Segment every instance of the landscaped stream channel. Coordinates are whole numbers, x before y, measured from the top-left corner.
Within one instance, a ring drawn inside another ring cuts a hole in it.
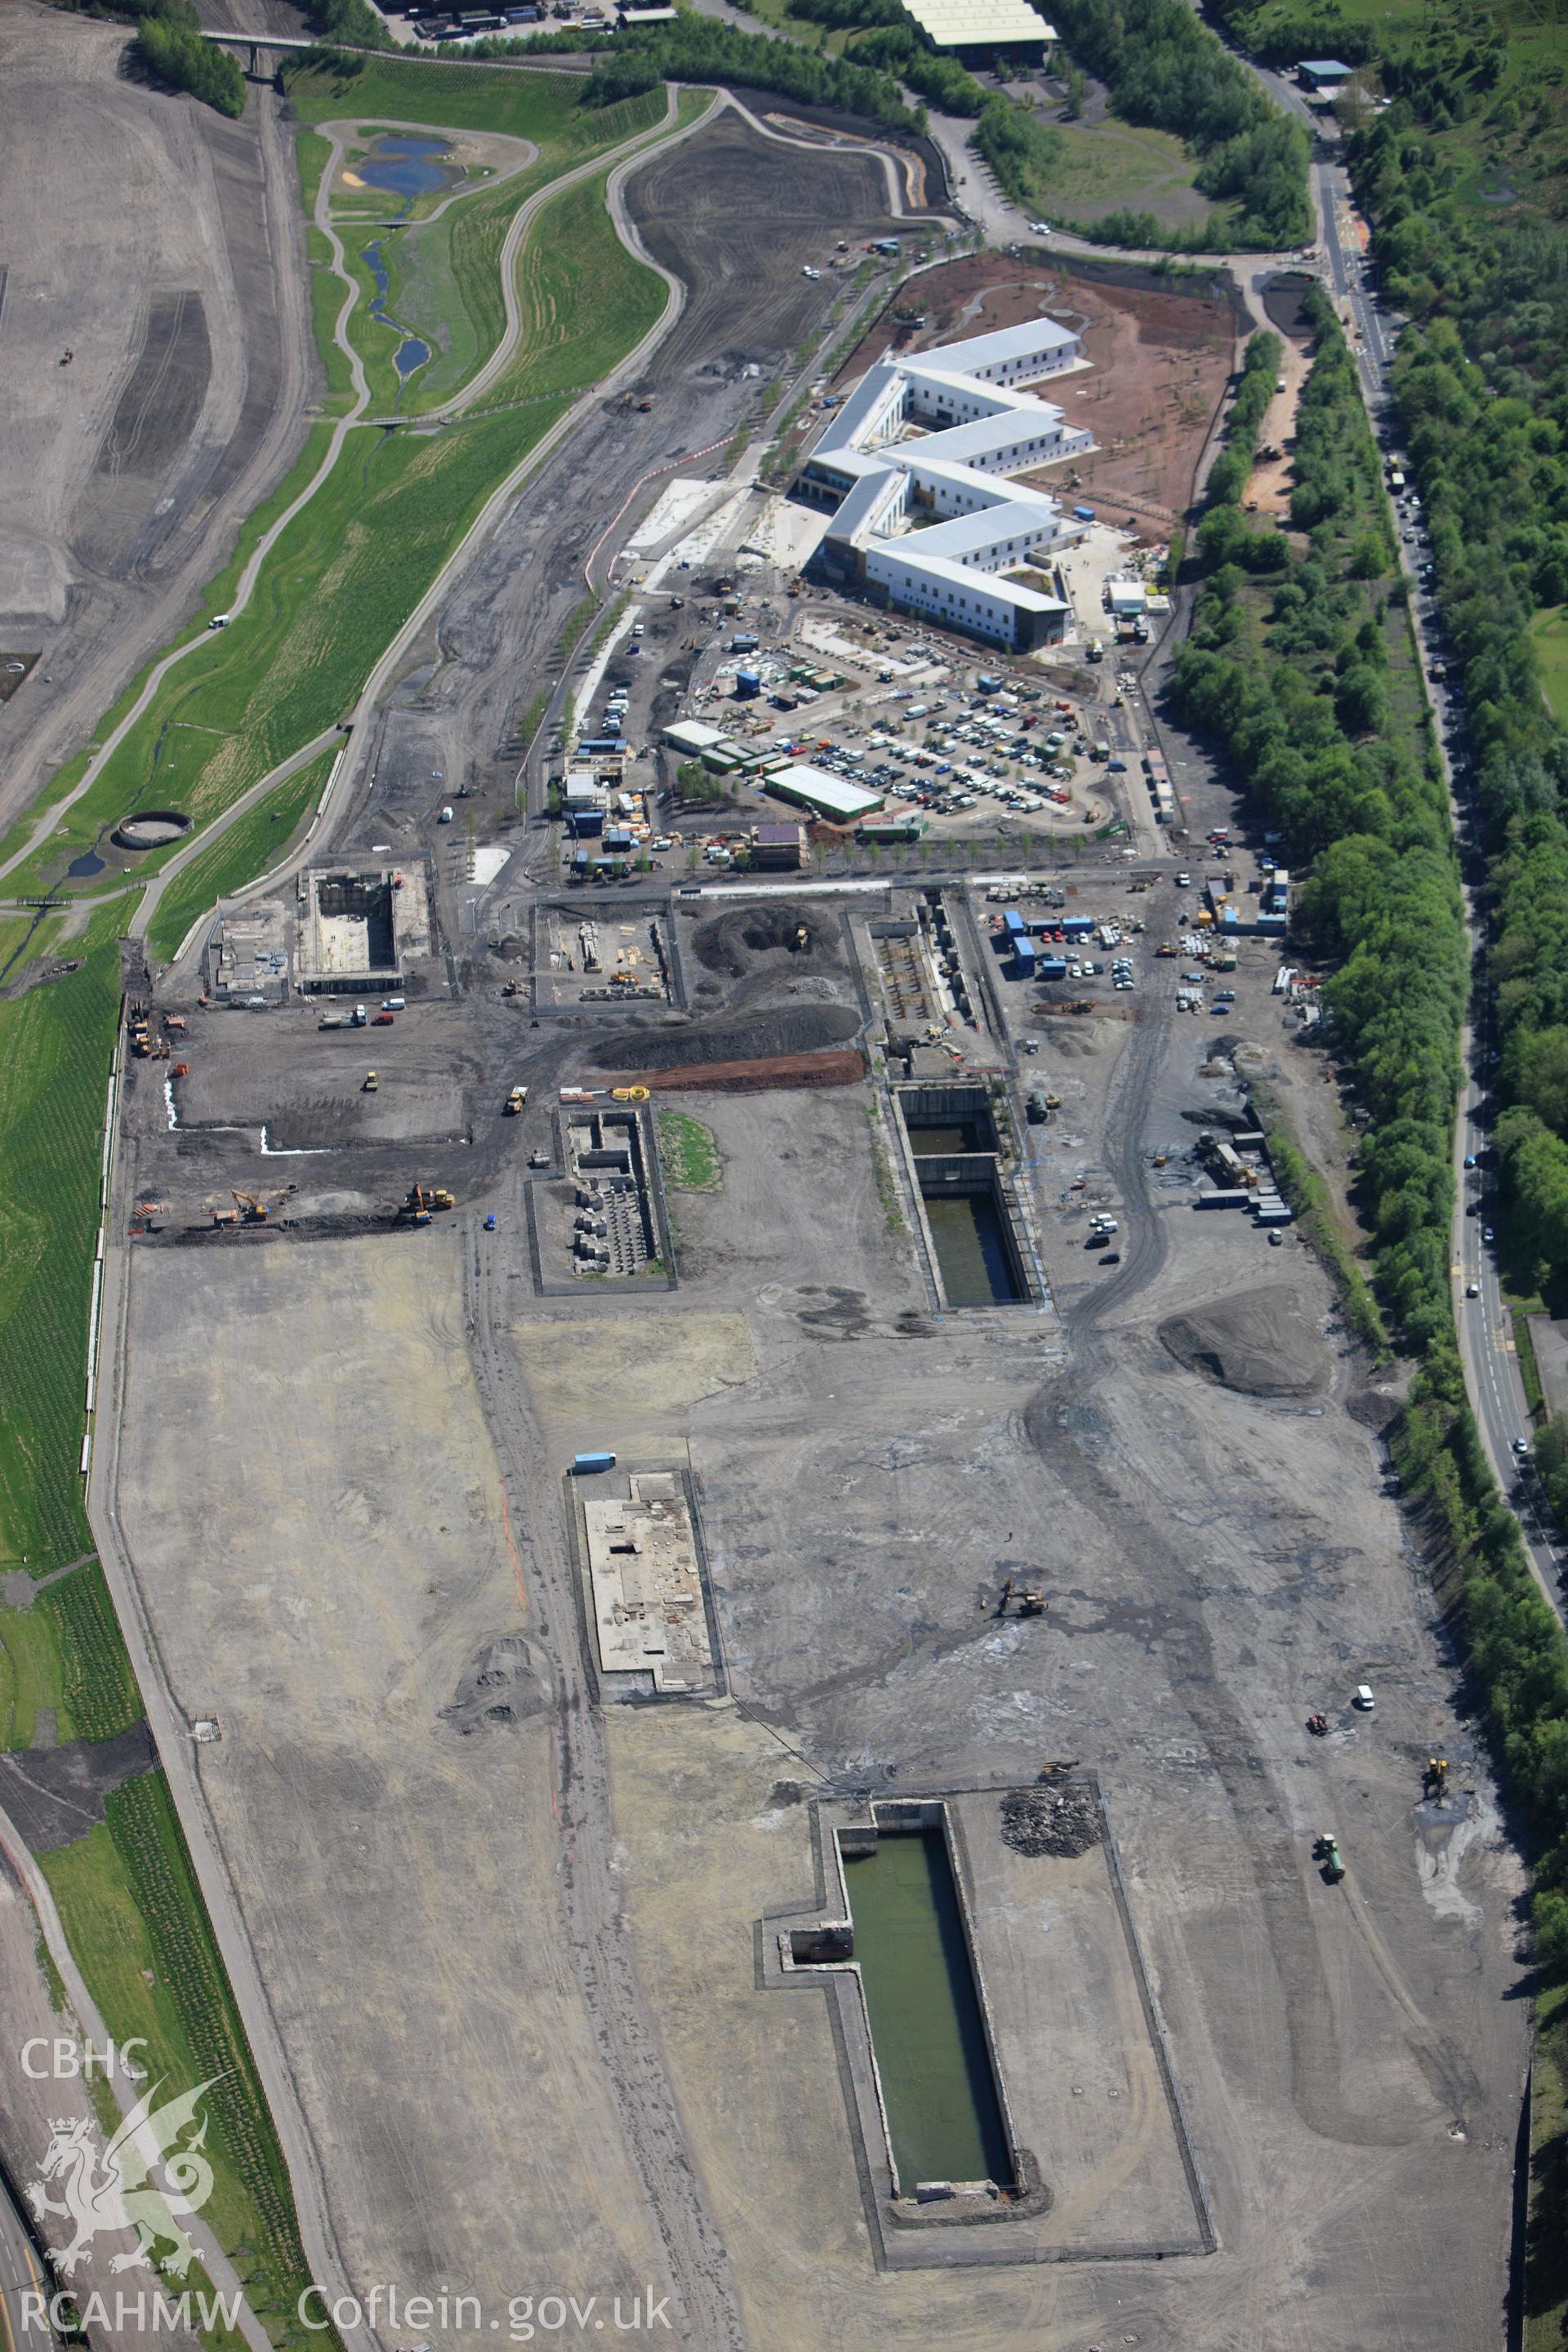
[[[403,198],[399,217],[406,217],[416,199],[450,183],[452,171],[444,163],[448,149],[440,140],[387,136],[353,167],[356,178],[368,186]],[[380,238],[362,249],[362,257],[372,273],[376,290],[369,313],[401,338],[393,360],[400,380],[399,401],[404,382],[431,357],[430,344],[413,334],[387,311],[388,276],[382,256]]]

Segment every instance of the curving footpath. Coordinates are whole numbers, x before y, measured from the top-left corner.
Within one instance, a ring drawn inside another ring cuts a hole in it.
[[[343,243],[330,217],[331,191],[342,161],[344,140],[342,127],[328,136],[331,152],[318,187],[312,222],[329,242],[332,270],[344,283],[344,299],[333,326],[333,341],[348,362],[353,394],[350,407],[335,421],[326,452],[312,478],[258,541],[242,571],[229,609],[231,619],[247,610],[268,557],[284,531],[319,491],[334,468],[349,434],[364,420],[371,396],[362,360],[346,330],[362,291],[347,266]],[[512,262],[528,227],[543,205],[572,185],[665,138],[678,115],[677,94],[668,89],[665,121],[555,178],[520,207],[503,245],[500,259],[505,312],[504,331],[492,358],[454,401],[419,422],[435,425],[460,416],[510,360],[521,332],[521,314]],[[0,881],[24,865],[52,835],[61,815],[91,790],[114,753],[143,715],[169,674],[208,639],[204,630],[156,662],[131,709],[100,745],[76,787],[41,814],[25,845],[0,865]],[[558,427],[508,477],[437,576],[395,643],[405,644],[416,617],[422,625],[440,588],[479,533],[491,524],[505,500],[560,436]],[[384,672],[384,659],[372,675],[377,685]],[[282,769],[263,779],[263,785],[279,781]],[[652,337],[644,339],[632,359],[639,359]],[[562,425],[576,416],[575,404]],[[663,333],[663,319],[652,334]]]

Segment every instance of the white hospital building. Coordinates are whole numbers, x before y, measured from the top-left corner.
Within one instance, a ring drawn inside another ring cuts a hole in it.
[[[802,495],[838,506],[819,553],[827,576],[856,584],[893,607],[1021,652],[1062,637],[1069,607],[1010,574],[1049,563],[1084,531],[1046,492],[1005,478],[1089,450],[1093,438],[1030,387],[1081,363],[1081,340],[1070,331],[1043,318],[904,358],[878,362],[826,425],[799,479]]]

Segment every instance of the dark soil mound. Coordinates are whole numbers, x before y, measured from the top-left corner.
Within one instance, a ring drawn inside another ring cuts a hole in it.
[[[1318,1393],[1328,1384],[1328,1354],[1319,1335],[1301,1311],[1299,1293],[1286,1285],[1253,1288],[1168,1319],[1159,1327],[1158,1337],[1177,1360],[1205,1378],[1243,1394],[1268,1397],[1298,1397]]]
[[[706,970],[731,978],[742,978],[757,956],[778,952],[792,954],[797,929],[804,926],[811,935],[810,961],[814,967],[824,961],[825,936],[818,930],[818,921],[807,908],[771,901],[763,905],[728,911],[702,926],[694,936],[692,945],[697,962]]]
[[[1404,1408],[1402,1396],[1369,1386],[1357,1391],[1347,1402],[1346,1409],[1351,1418],[1379,1434],[1391,1424]]]
[[[858,1010],[843,1006],[812,1003],[761,1012],[733,1022],[704,1025],[624,1031],[605,1038],[595,1050],[597,1068],[643,1072],[719,1062],[739,1062],[811,1053],[841,1045],[857,1034],[862,1023]]]
[[[1002,1841],[1013,1850],[1030,1858],[1051,1856],[1075,1858],[1089,1851],[1100,1838],[1100,1813],[1094,1790],[1087,1785],[1069,1784],[1064,1787],[1046,1786],[1005,1792],[1001,1801]]]

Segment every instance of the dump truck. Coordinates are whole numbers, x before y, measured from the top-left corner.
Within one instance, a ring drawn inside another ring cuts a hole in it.
[[[379,1082],[377,1073],[374,1070],[368,1070],[362,1084],[362,1092],[370,1093],[378,1091]]]
[[[510,1089],[503,1106],[504,1115],[516,1116],[521,1112],[528,1101],[528,1087],[515,1084]]]

